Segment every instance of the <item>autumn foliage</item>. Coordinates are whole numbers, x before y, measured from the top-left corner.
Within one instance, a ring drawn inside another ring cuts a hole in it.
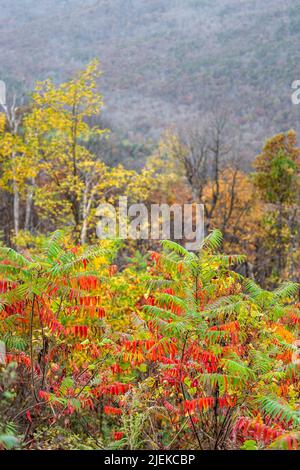
[[[300,319],[296,284],[287,283],[272,292],[264,291],[252,281],[243,278],[231,268],[243,261],[243,257],[222,255],[218,250],[222,235],[216,231],[209,235],[198,254],[190,253],[174,242],[163,242],[163,249],[150,255],[145,269],[133,263],[120,272],[113,263],[118,249],[114,242],[104,242],[86,250],[67,246],[64,235],[58,232],[46,243],[42,252],[36,255],[22,255],[10,249],[1,248],[1,332],[7,351],[1,370],[1,444],[2,448],[21,447],[32,449],[44,448],[161,449],[203,449],[276,448],[297,449],[299,441],[299,366],[296,343]]]
[[[50,80],[38,83],[24,108],[2,106],[0,116],[0,345],[0,449],[197,449],[202,450],[245,449],[297,449],[300,441],[299,367],[299,198],[300,152],[295,131],[284,132],[268,140],[254,162],[254,171],[251,175],[241,165],[227,134],[227,117],[221,115],[203,128],[198,123],[185,129],[170,129],[163,134],[146,160],[130,168],[110,162],[102,152],[110,134],[97,121],[103,106],[103,96],[98,92],[99,64],[93,61],[66,83],[56,84]],[[185,240],[170,241],[146,240],[97,240],[98,205],[108,203],[116,207],[120,196],[126,196],[128,204],[143,203],[147,210],[153,204],[204,204],[206,239],[196,253],[184,249]]]

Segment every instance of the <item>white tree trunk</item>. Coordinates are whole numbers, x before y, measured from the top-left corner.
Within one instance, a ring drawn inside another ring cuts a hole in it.
[[[33,197],[35,181],[34,178],[33,178],[29,187],[26,200],[25,219],[24,229],[25,231],[29,231],[30,230],[30,226],[32,207]]]
[[[19,193],[16,181],[14,178],[13,183],[13,208],[14,224],[14,228],[15,236],[18,236],[19,232],[19,228],[20,210],[20,202]]]

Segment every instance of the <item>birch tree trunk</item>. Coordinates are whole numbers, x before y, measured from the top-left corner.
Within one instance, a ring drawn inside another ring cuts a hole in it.
[[[17,159],[17,155],[14,152],[12,155],[12,164],[13,180],[12,184],[13,188],[13,216],[14,228],[15,236],[18,236],[19,232],[20,224],[20,196],[18,186],[15,175],[14,171],[15,167],[15,160]],[[19,127],[22,118],[18,114],[18,108],[16,105],[16,96],[14,95],[11,107],[8,109],[7,105],[2,103],[2,108],[4,111],[6,116],[10,131],[12,135],[17,136]]]
[[[30,231],[30,227],[32,210],[33,198],[35,182],[34,177],[31,181],[31,185],[29,187],[26,200],[25,217],[24,230],[26,231]]]
[[[14,178],[13,187],[13,191],[14,195],[13,200],[13,205],[14,223],[14,227],[15,235],[18,236],[19,232],[19,227],[20,207],[20,203],[18,187],[17,186],[16,181]]]

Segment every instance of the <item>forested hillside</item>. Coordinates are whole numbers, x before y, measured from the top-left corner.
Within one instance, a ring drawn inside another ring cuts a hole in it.
[[[150,452],[225,450],[298,450],[300,445],[299,333],[300,311],[300,152],[296,105],[291,102],[291,84],[297,77],[299,10],[296,1],[178,0],[0,1],[1,84],[0,109],[0,450],[106,450],[117,457],[117,451],[146,450]]]
[[[0,34],[1,52],[1,76],[27,91],[31,89],[34,81],[51,76],[58,81],[68,78],[77,68],[87,64],[93,57],[101,59],[103,73],[101,86],[106,102],[105,116],[115,128],[130,130],[132,134],[155,137],[164,127],[198,115],[204,116],[214,107],[222,106],[231,111],[233,127],[239,130],[247,158],[253,158],[253,150],[257,150],[265,136],[297,126],[298,108],[291,105],[291,83],[299,77],[298,37],[300,29],[300,5],[298,1],[264,0],[217,0],[213,2],[209,0],[88,0],[84,2],[77,0],[17,0],[9,3],[1,0]]]

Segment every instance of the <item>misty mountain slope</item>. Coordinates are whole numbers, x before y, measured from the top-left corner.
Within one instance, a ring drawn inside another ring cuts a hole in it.
[[[296,126],[299,112],[297,106],[292,106],[290,98],[292,81],[300,77],[299,37],[300,29],[300,0],[215,0],[90,0],[17,0],[10,2],[0,0],[1,78],[30,89],[34,81],[51,76],[58,81],[68,78],[75,69],[84,65],[94,57],[99,57],[102,64],[101,88],[104,94],[106,106],[105,112],[114,125],[147,135],[154,136],[167,125],[198,114],[204,115],[212,108],[224,107],[230,110],[243,142],[256,149],[268,134]]]

